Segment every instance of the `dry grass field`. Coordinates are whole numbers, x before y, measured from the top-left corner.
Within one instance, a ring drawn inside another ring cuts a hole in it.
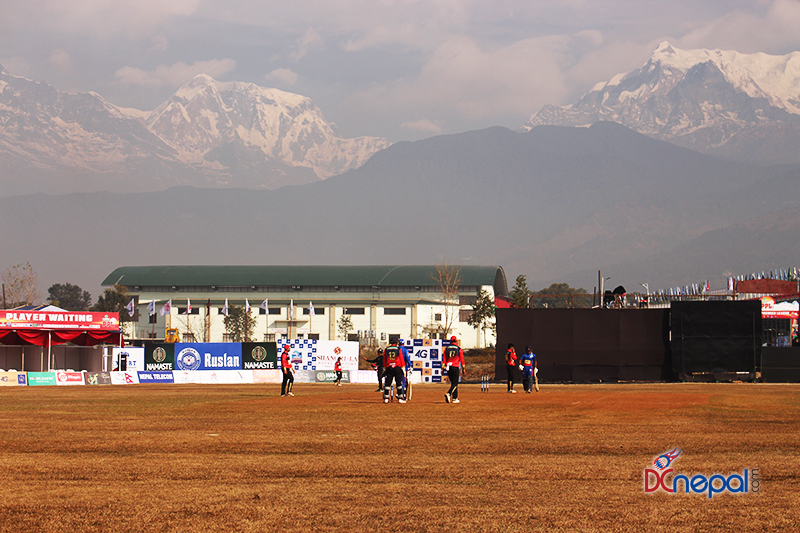
[[[543,385],[540,394],[506,394],[504,385],[494,384],[485,395],[478,385],[462,385],[460,405],[444,403],[445,385],[416,386],[412,403],[383,405],[374,385],[296,384],[294,398],[280,398],[278,385],[222,386],[169,385],[1,388],[0,398],[0,531],[72,532],[87,531],[340,531],[355,532],[588,531],[797,531],[800,526],[800,386],[754,384]],[[681,473],[727,474],[760,468],[760,493],[716,495],[643,493],[643,471],[658,455],[677,446],[684,451],[672,466]]]

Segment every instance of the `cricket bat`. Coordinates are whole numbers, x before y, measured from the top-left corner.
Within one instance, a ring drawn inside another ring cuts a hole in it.
[[[406,386],[406,400],[410,402],[412,395],[412,385],[408,377],[408,373],[407,372],[405,376]]]
[[[538,393],[539,392],[538,375],[538,368],[535,368],[534,371],[534,379],[535,389]]]

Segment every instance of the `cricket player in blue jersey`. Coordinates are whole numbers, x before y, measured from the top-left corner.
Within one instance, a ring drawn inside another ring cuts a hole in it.
[[[538,372],[536,355],[532,353],[532,346],[527,345],[525,351],[520,357],[520,368],[523,373],[523,386],[526,393],[530,393],[532,392],[534,380],[536,381],[536,391],[539,392],[538,382],[535,378]]]

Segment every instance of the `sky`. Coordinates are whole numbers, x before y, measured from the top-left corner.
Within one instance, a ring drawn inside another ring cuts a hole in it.
[[[11,74],[49,83],[61,92],[96,92],[114,105],[151,111],[197,74],[205,73],[220,81],[243,81],[309,96],[343,137],[376,136],[395,142],[496,126],[518,129],[545,104],[571,104],[596,83],[643,65],[660,41],[682,49],[707,48],[783,55],[800,49],[800,0],[376,0],[38,0],[3,0],[0,9],[0,62]]]

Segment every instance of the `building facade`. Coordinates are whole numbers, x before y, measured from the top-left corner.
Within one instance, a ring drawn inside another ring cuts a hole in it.
[[[232,340],[225,326],[225,311],[250,306],[247,321],[253,320],[253,340],[276,341],[285,338],[303,338],[323,340],[357,340],[363,344],[384,346],[396,338],[441,338],[456,335],[466,349],[494,345],[495,339],[491,321],[483,328],[470,326],[467,321],[481,292],[492,299],[508,296],[507,281],[502,267],[445,265],[423,266],[396,265],[391,266],[139,266],[118,268],[104,279],[103,286],[119,285],[126,289],[134,302],[134,322],[125,324],[126,338],[131,339],[165,339],[168,329],[175,329],[183,341],[204,342],[223,342]]]

